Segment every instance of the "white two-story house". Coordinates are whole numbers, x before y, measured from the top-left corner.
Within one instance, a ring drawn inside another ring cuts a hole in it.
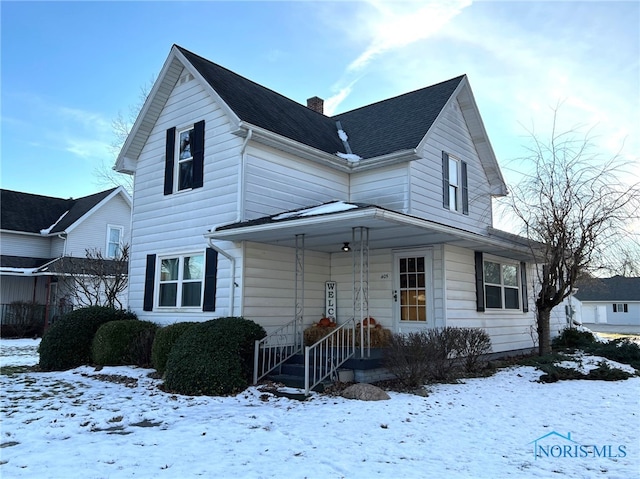
[[[327,314],[335,318],[338,325],[355,317],[358,322],[370,316],[387,329],[403,332],[446,326],[482,327],[490,334],[495,352],[531,348],[534,322],[532,265],[527,240],[492,228],[492,199],[508,193],[466,75],[331,117],[322,113],[322,100],[314,96],[306,107],[174,44],[118,158],[116,170],[135,175],[129,305],[143,319],[165,324],[181,321],[202,321],[225,316],[242,316],[260,323],[270,332],[296,318],[308,327]]]
[[[35,304],[43,324],[73,306],[77,297],[70,276],[81,272],[88,250],[99,253],[106,261],[105,267],[118,258],[122,247],[130,242],[131,198],[121,186],[80,198],[60,198],[0,189],[0,299],[2,324],[11,325],[13,315],[12,306],[19,302]],[[126,306],[126,291],[122,291],[120,301]]]

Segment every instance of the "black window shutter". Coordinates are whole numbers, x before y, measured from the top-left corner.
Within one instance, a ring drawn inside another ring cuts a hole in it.
[[[207,248],[205,258],[205,273],[204,296],[203,311],[215,311],[216,293],[217,267],[218,252],[211,248]]]
[[[617,306],[614,302],[613,307],[613,312],[616,313],[617,311]]]
[[[204,130],[205,122],[203,120],[198,122],[194,125],[192,149],[193,165],[193,177],[192,188],[203,187],[204,148]]]
[[[626,303],[623,305],[624,313],[628,313],[628,304]]]
[[[172,194],[173,190],[174,164],[175,144],[176,128],[174,127],[167,130],[166,135],[165,162],[164,192],[164,195],[168,195]]]
[[[143,311],[153,311],[154,293],[155,276],[156,254],[148,254],[146,260],[145,281],[144,286],[144,290]]]
[[[523,312],[529,312],[528,303],[527,279],[526,268],[526,262],[520,262],[521,281],[522,301]]]
[[[462,197],[462,213],[468,216],[469,212],[469,199],[468,190],[467,167],[467,163],[461,160],[461,175]]]
[[[476,285],[476,291],[477,311],[481,312],[485,311],[484,281],[483,266],[483,253],[476,251],[474,254],[475,263]]]
[[[449,204],[450,200],[449,195],[449,155],[443,151],[442,154],[442,164],[443,186],[443,207],[449,210]]]

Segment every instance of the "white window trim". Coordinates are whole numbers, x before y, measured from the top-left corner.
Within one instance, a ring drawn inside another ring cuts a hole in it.
[[[461,191],[462,187],[461,182],[461,177],[462,171],[461,164],[461,160],[455,156],[447,153],[449,164],[449,175],[448,179],[449,185],[449,210],[459,213],[462,213],[462,196]],[[452,164],[456,165],[455,166],[457,182],[452,182]],[[452,207],[452,202],[455,197],[455,204],[453,209]],[[454,189],[455,195],[452,195],[452,189]]]
[[[522,312],[523,306],[522,307],[524,293],[521,278],[522,275],[520,262],[504,258],[487,255],[483,255],[483,284],[485,300],[485,310],[493,312],[513,312],[518,311]],[[484,276],[484,267],[487,262],[500,264],[500,276],[501,284],[491,283],[487,282]],[[501,296],[502,306],[499,308],[489,306],[487,301],[486,290],[486,286],[499,286],[501,289]],[[502,266],[506,265],[516,267],[517,274],[516,272],[517,287],[505,285],[503,281],[503,277]],[[518,308],[505,308],[505,288],[513,289],[517,289],[518,293]]]
[[[183,253],[175,253],[156,255],[156,272],[154,280],[154,310],[166,312],[177,311],[201,311],[204,303],[204,291],[206,271],[206,251],[202,250],[196,250]],[[203,268],[201,282],[200,300],[199,305],[193,306],[180,306],[182,293],[183,275],[183,267],[184,257],[203,256]],[[162,260],[179,258],[178,269],[178,275],[176,297],[176,306],[160,306],[160,298],[161,290],[160,285],[166,283],[161,283],[160,279],[162,272]]]
[[[124,231],[124,227],[120,225],[107,224],[107,232],[105,253],[105,257],[110,259],[114,259],[119,256],[117,254],[113,256],[109,254],[109,247],[111,243],[110,238],[112,230],[119,230],[119,241],[118,248],[122,252]]]
[[[190,146],[191,158],[180,159],[180,140],[181,134],[187,131],[194,130],[195,126],[196,125],[192,124],[176,130],[175,149],[175,157],[173,176],[173,187],[174,193],[179,193],[193,190],[192,187],[180,189],[180,165],[184,162],[192,162],[192,175],[193,173],[193,164],[194,160],[193,155],[193,147],[192,143]],[[193,177],[192,179],[192,184],[193,186]]]

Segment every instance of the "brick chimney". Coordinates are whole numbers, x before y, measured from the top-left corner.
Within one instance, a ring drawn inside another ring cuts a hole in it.
[[[324,114],[323,110],[324,100],[316,96],[315,96],[308,99],[307,100],[307,106],[308,108],[321,114]]]

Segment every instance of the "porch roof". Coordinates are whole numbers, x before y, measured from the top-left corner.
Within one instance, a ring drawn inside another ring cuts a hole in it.
[[[239,241],[243,240],[295,248],[295,235],[304,235],[306,249],[324,252],[339,252],[344,242],[352,242],[352,228],[364,227],[369,229],[369,249],[406,248],[437,244],[447,244],[524,261],[531,261],[533,257],[530,248],[530,242],[525,238],[488,227],[486,235],[482,235],[432,221],[401,213],[373,205],[337,201],[314,207],[297,210],[252,220],[217,227],[204,234],[206,238],[220,240]]]

